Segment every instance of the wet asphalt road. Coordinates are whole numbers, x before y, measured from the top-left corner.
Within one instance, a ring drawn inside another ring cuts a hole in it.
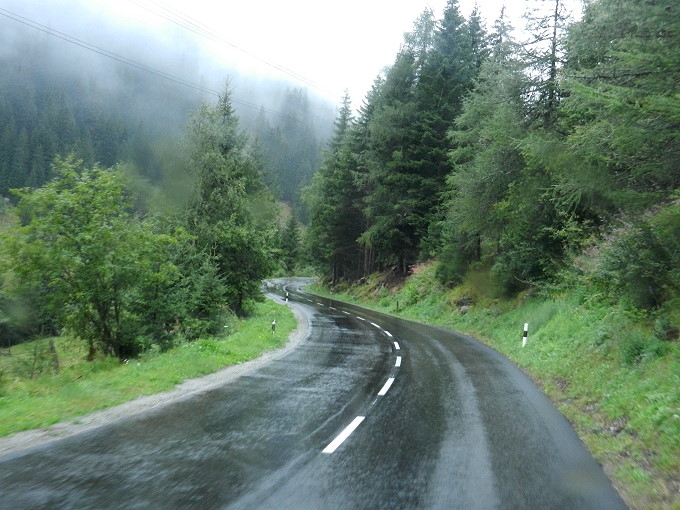
[[[525,375],[494,351],[466,337],[296,292],[292,282],[288,288],[292,302],[310,318],[310,336],[292,351],[222,387],[194,398],[57,442],[0,458],[0,509],[187,508],[288,509],[617,509],[625,506],[562,415]]]

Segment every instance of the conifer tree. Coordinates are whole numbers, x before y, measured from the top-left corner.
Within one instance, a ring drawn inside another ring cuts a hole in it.
[[[365,212],[371,223],[361,238],[362,244],[377,248],[381,262],[397,265],[402,272],[422,255],[429,256],[436,250],[438,234],[432,226],[437,224],[441,195],[449,168],[447,154],[452,146],[446,132],[460,112],[464,97],[470,92],[479,64],[486,56],[486,38],[478,17],[469,24],[460,13],[457,0],[449,0],[443,19],[436,25],[431,11],[426,11],[415,24],[413,32],[405,36],[405,43],[388,73],[376,97],[370,128],[371,180],[372,188],[365,199]]]
[[[362,213],[359,207],[359,196],[354,176],[352,172],[353,160],[348,144],[348,136],[353,122],[350,98],[346,91],[336,118],[334,134],[324,155],[324,160],[319,171],[314,176],[311,184],[305,191],[304,196],[310,212],[310,225],[307,235],[307,243],[314,259],[322,264],[332,284],[343,278],[355,278],[361,273],[361,251],[356,239],[361,233]]]
[[[225,283],[228,304],[236,312],[243,312],[245,301],[257,295],[261,279],[267,276],[272,268],[273,262],[270,251],[273,246],[274,227],[265,217],[259,223],[249,207],[248,199],[265,195],[260,164],[253,156],[246,133],[239,128],[239,120],[231,104],[230,91],[227,86],[215,105],[204,103],[191,120],[188,130],[188,147],[190,152],[189,169],[194,179],[195,187],[187,212],[187,226],[206,256],[214,260],[219,269],[219,275]],[[263,200],[261,204],[266,206],[267,201]]]
[[[449,155],[453,168],[447,179],[448,187],[444,218],[441,223],[442,235],[441,255],[438,276],[443,283],[451,284],[459,282],[471,262],[482,261],[490,266],[494,264],[505,226],[503,216],[497,207],[507,196],[511,187],[519,179],[524,163],[516,142],[524,136],[523,121],[524,104],[523,99],[527,81],[519,57],[519,47],[511,37],[512,27],[508,25],[502,11],[490,39],[490,56],[482,65],[475,83],[474,91],[466,99],[460,114],[449,132],[453,148]]]
[[[583,20],[572,27],[569,36],[568,97],[565,101],[563,129],[569,132],[567,146],[577,154],[590,188],[600,188],[603,192],[599,200],[606,200],[611,210],[645,207],[680,187],[680,174],[677,170],[680,152],[677,134],[680,127],[680,57],[677,49],[680,44],[680,5],[672,0],[649,2],[600,0],[586,6]]]
[[[558,73],[565,63],[564,40],[570,16],[565,4],[565,0],[536,0],[537,5],[525,14],[526,23],[526,32],[531,35],[529,39],[524,45],[524,57],[528,70],[527,74],[533,78],[533,86],[530,92],[533,105],[532,114],[535,121],[540,122],[545,128],[552,128],[555,122],[561,94],[558,78]]]

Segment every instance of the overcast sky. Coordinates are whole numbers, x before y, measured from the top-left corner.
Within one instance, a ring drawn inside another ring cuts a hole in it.
[[[37,20],[57,30],[68,30],[69,17],[83,15],[82,20],[102,14],[146,33],[156,33],[170,45],[194,36],[225,63],[225,69],[237,62],[242,71],[292,80],[296,85],[307,86],[336,104],[347,88],[355,107],[360,105],[375,79],[384,67],[392,64],[406,32],[411,31],[414,22],[425,8],[431,8],[439,20],[448,0],[87,0],[24,0],[14,3],[14,9],[29,12],[29,16],[40,16],[41,12],[63,12],[64,20],[51,13],[49,20]],[[538,0],[479,0],[481,14],[489,29],[507,1],[506,13],[517,30],[524,25],[521,14]],[[460,11],[467,19],[475,4],[475,0],[459,0]],[[48,4],[52,9],[40,9]],[[96,32],[87,36],[96,38]]]
[[[336,103],[347,87],[354,104],[359,104],[382,69],[392,63],[403,40],[404,33],[411,30],[414,22],[426,7],[432,8],[437,19],[441,18],[447,0],[229,0],[223,1],[205,0],[96,0],[133,23],[143,20],[158,26],[173,24],[167,17],[186,25],[194,21],[202,28],[207,27],[222,40],[202,38],[227,61],[239,61],[241,66],[253,72],[272,74],[289,78],[299,74],[301,84],[311,87]],[[482,15],[489,27],[499,15],[505,0],[484,0],[479,2]],[[510,0],[505,12],[518,21],[513,24],[522,25],[520,18],[527,5],[527,0]],[[459,0],[461,13],[467,18],[474,7],[475,0]],[[178,20],[179,12],[190,19]]]

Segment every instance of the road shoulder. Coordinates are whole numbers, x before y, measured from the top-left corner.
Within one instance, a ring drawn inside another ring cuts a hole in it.
[[[309,319],[300,306],[293,303],[286,303],[294,314],[298,324],[295,330],[290,334],[286,345],[281,348],[268,352],[258,358],[239,364],[226,367],[212,374],[199,378],[189,379],[177,385],[173,390],[151,395],[144,395],[122,404],[85,415],[72,420],[55,424],[50,427],[25,431],[0,439],[0,457],[32,448],[91,430],[124,419],[190,398],[229,383],[247,373],[285,354],[307,338],[309,331]],[[269,297],[281,302],[279,297],[271,295]]]

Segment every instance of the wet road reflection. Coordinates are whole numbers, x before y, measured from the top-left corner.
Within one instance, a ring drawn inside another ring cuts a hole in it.
[[[244,508],[336,509],[423,508],[623,508],[623,504],[564,419],[522,373],[492,350],[454,333],[395,319],[316,297],[303,296],[291,285],[278,288],[279,296],[289,292],[291,304],[303,308],[311,323],[310,336],[292,351],[222,387],[181,402],[77,436],[0,459],[0,508]]]

